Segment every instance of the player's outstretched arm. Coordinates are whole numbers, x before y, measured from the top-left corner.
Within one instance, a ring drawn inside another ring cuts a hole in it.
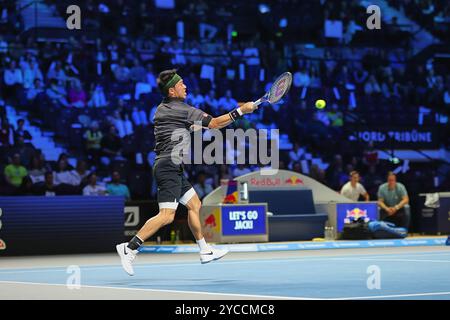
[[[254,102],[246,102],[236,109],[228,113],[218,117],[212,119],[209,124],[207,128],[214,129],[219,129],[223,128],[227,126],[241,117],[245,114],[251,113],[258,108],[254,106]]]

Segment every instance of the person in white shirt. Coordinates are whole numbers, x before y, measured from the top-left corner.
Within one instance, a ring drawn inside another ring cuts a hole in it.
[[[7,87],[8,86],[13,86],[17,84],[22,84],[23,82],[23,78],[21,69],[17,67],[16,63],[13,59],[10,63],[9,68],[4,71],[4,81]]]
[[[350,173],[350,181],[347,182],[342,188],[340,192],[341,194],[350,199],[354,201],[358,201],[360,196],[364,197],[365,201],[369,201],[369,195],[365,189],[362,184],[359,183],[360,177],[358,172],[357,171],[353,171],[351,172]]]
[[[25,63],[22,66],[23,80],[23,85],[25,89],[28,89],[32,87],[35,80],[36,79],[38,79],[43,80],[43,76],[38,64],[34,58],[31,58],[29,62]]]
[[[57,185],[63,184],[72,185],[77,185],[76,181],[77,182],[72,174],[68,169],[68,165],[66,161],[64,160],[60,160],[58,164],[58,169],[54,174],[54,184]]]
[[[89,184],[85,187],[83,189],[83,195],[86,196],[102,196],[106,194],[106,190],[105,187],[101,186],[102,185],[97,184],[97,177],[95,173],[91,173],[88,179],[89,180]]]
[[[72,176],[72,182],[74,186],[78,186],[82,184],[85,179],[87,178],[91,171],[87,170],[87,165],[85,161],[84,160],[80,160],[78,161],[77,162],[76,169],[75,169],[71,171],[70,172]]]

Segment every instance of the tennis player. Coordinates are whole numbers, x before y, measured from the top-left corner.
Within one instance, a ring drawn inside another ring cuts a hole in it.
[[[227,126],[245,114],[253,112],[257,107],[253,102],[248,102],[228,113],[218,117],[214,118],[204,112],[185,103],[186,95],[186,87],[180,75],[174,69],[164,71],[160,73],[157,80],[158,86],[164,97],[157,109],[154,117],[155,149],[156,157],[153,172],[157,185],[157,196],[159,207],[159,213],[147,221],[137,234],[127,243],[123,243],[116,246],[124,270],[130,275],[134,274],[132,263],[135,258],[142,243],[154,234],[162,227],[173,222],[176,210],[180,203],[188,208],[188,224],[195,238],[200,250],[200,263],[206,263],[222,258],[228,251],[211,247],[206,242],[203,236],[199,214],[201,206],[201,202],[192,186],[183,174],[183,165],[179,164],[176,152],[173,152],[179,141],[172,141],[172,133],[176,130],[185,129],[194,130],[194,124],[201,124],[203,128],[219,129]]]

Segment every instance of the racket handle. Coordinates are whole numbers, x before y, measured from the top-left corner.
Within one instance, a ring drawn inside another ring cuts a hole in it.
[[[257,106],[261,104],[262,103],[261,99],[258,99],[258,100],[254,102],[255,106]],[[238,106],[240,107],[244,104],[246,103],[244,102],[238,102]]]

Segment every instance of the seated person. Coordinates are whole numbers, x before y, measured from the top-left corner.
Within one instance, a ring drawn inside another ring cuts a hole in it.
[[[340,192],[342,195],[354,201],[358,201],[360,196],[364,197],[365,201],[369,201],[369,195],[363,185],[359,183],[360,177],[359,173],[357,171],[353,171],[351,172],[350,173],[350,181],[347,182],[342,188]]]
[[[34,185],[35,187],[35,194],[37,195],[54,196],[58,194],[59,194],[58,188],[57,187],[54,183],[54,177],[52,172],[48,171],[47,173],[46,171],[44,178],[44,182],[38,183]]]
[[[378,190],[378,205],[381,207],[380,216],[383,221],[390,222],[394,223],[397,227],[401,227],[408,228],[408,219],[405,211],[404,206],[409,203],[409,198],[405,186],[397,181],[397,177],[393,172],[389,172],[387,178],[387,182],[381,185]]]
[[[89,184],[85,187],[83,189],[83,195],[88,196],[102,196],[106,194],[106,191],[104,187],[98,184],[97,183],[97,177],[95,173],[91,173],[88,178]]]
[[[122,151],[122,142],[115,127],[116,126],[110,126],[109,131],[101,140],[102,156],[102,162],[107,166],[112,160],[117,159],[123,159],[121,151]]]
[[[23,178],[28,175],[27,169],[23,166],[21,164],[21,160],[20,155],[16,153],[16,154],[13,155],[12,159],[12,163],[6,166],[4,170],[4,174],[6,181],[12,186],[18,188],[22,183]]]
[[[112,174],[112,179],[111,183],[107,184],[107,188],[106,190],[108,195],[119,196],[124,196],[126,200],[130,200],[130,193],[128,187],[120,182],[120,176],[119,172],[115,171]]]

